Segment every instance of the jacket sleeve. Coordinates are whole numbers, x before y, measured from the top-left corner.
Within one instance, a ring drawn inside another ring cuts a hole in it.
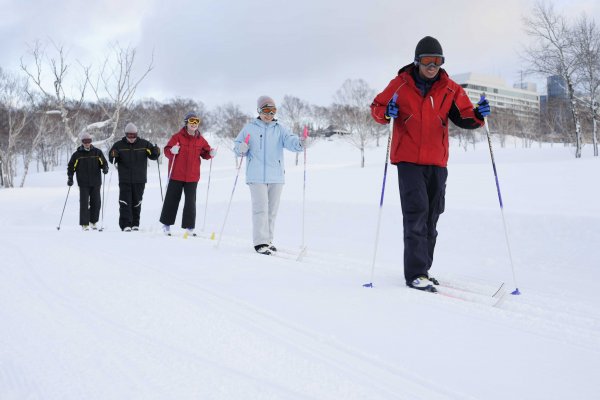
[[[167,158],[171,160],[173,157],[173,153],[171,153],[170,149],[177,144],[177,140],[176,135],[177,134],[173,135],[165,146],[164,149],[164,154]]]
[[[116,152],[117,153],[116,149],[117,145],[118,142],[115,142],[109,151],[109,162],[112,164],[114,164],[117,157],[115,157]]]
[[[202,147],[200,151],[200,157],[207,160],[213,158],[210,156],[210,152],[211,148],[207,141],[203,138],[203,143]]]
[[[72,178],[75,172],[76,157],[77,153],[76,151],[71,157],[69,162],[68,163],[67,174],[69,178]]]
[[[475,112],[473,105],[462,87],[458,86],[458,89],[454,98],[448,115],[452,122],[457,126],[464,129],[475,129],[484,126],[484,120],[480,119]]]
[[[392,98],[394,94],[398,89],[404,82],[404,81],[401,77],[397,77],[390,81],[390,82],[384,90],[376,96],[371,105],[371,114],[373,118],[377,123],[384,124],[389,124],[390,119],[386,118],[385,114],[387,107],[387,105]]]
[[[103,153],[100,149],[97,149],[99,154],[99,163],[100,167],[105,174],[109,169],[108,163]]]
[[[148,141],[146,143],[146,149],[148,156],[149,160],[156,160],[159,158],[160,154],[160,148],[156,145],[152,145],[152,143]]]
[[[291,151],[295,152],[299,152],[303,151],[303,147],[301,143],[300,139],[298,135],[293,134],[285,128],[279,124],[281,131],[281,136],[283,147]]]
[[[237,136],[234,141],[234,145],[233,150],[236,155],[238,157],[242,155],[239,149],[240,144],[244,141],[246,137],[250,132],[248,128],[250,124],[246,124],[242,129]]]

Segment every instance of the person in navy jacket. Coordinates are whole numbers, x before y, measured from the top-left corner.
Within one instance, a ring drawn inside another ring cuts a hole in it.
[[[123,232],[139,231],[142,201],[147,181],[147,175],[148,159],[153,160],[157,160],[160,155],[160,148],[157,146],[142,138],[138,137],[138,129],[135,124],[129,122],[124,129],[125,137],[114,143],[109,153],[109,162],[118,167],[119,185],[119,226]]]
[[[73,175],[75,175],[78,183],[80,195],[80,206],[79,223],[86,232],[90,229],[97,230],[97,224],[100,215],[101,201],[100,189],[102,184],[102,179],[101,172],[106,174],[109,169],[107,161],[102,151],[98,148],[92,145],[92,137],[89,133],[85,131],[81,133],[80,138],[82,143],[72,155],[68,163],[67,171],[68,177],[67,186],[73,186]]]
[[[490,106],[484,96],[474,108],[463,88],[451,79],[441,66],[445,60],[439,40],[427,35],[417,43],[414,61],[400,69],[399,73],[374,100],[371,106],[371,112],[375,122],[388,125],[393,117],[393,132],[390,150],[390,162],[397,166],[404,228],[404,273],[407,286],[417,289],[434,292],[437,281],[429,276],[437,235],[436,227],[440,214],[444,212],[449,143],[448,138],[448,119],[463,129],[475,129],[484,125],[484,117],[490,114]]]
[[[303,141],[280,124],[275,118],[277,110],[274,100],[268,96],[260,96],[257,101],[258,117],[245,125],[236,138],[234,144],[234,151],[238,156],[246,155],[246,182],[249,186],[252,202],[253,239],[254,248],[258,253],[268,255],[277,250],[273,244],[274,228],[284,182],[284,149],[294,152],[304,151]],[[244,140],[249,136],[248,143]]]

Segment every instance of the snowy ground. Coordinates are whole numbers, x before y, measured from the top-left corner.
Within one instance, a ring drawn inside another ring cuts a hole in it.
[[[573,159],[573,150],[562,146],[494,148],[520,296],[509,296],[499,307],[492,307],[491,294],[502,281],[512,290],[514,285],[486,142],[468,151],[452,146],[445,214],[441,218],[433,275],[443,282],[469,291],[447,289],[447,297],[409,290],[403,285],[401,216],[395,168],[389,170],[373,290],[361,287],[370,277],[385,148],[369,149],[366,167],[359,168],[359,152],[340,140],[319,142],[308,151],[306,237],[309,253],[302,262],[256,254],[251,247],[249,192],[241,175],[220,247],[209,239],[200,238],[162,237],[158,220],[161,202],[156,163],[150,164],[140,233],[119,232],[116,173],[105,195],[104,232],[82,232],[78,226],[78,190],[72,188],[61,230],[56,230],[67,191],[65,170],[28,176],[25,189],[0,189],[0,275],[0,399],[600,399],[600,291],[594,290],[600,280],[600,163],[586,146],[583,159]],[[287,184],[283,193],[275,244],[292,251],[301,245],[303,167],[293,165],[294,155],[287,153]],[[236,173],[232,156],[223,145],[213,165],[205,235],[220,231]],[[205,162],[198,192],[198,229],[202,228],[209,164]]]

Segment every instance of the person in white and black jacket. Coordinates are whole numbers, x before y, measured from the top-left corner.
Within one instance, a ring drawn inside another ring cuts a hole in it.
[[[142,200],[147,180],[147,160],[157,160],[160,155],[160,151],[159,147],[142,138],[138,137],[138,128],[132,123],[128,123],[124,128],[125,136],[114,144],[109,152],[109,161],[117,167],[119,178],[119,225],[122,231],[128,232],[139,230]]]
[[[100,190],[102,183],[101,170],[105,175],[109,169],[107,161],[102,151],[92,145],[92,138],[89,133],[83,132],[80,136],[82,143],[73,154],[70,159],[67,170],[68,178],[67,185],[73,186],[73,175],[76,175],[80,193],[80,224],[84,230],[89,230],[91,224],[91,228],[95,230],[100,215],[101,199]]]

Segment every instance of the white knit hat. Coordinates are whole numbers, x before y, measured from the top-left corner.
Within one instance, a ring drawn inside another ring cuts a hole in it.
[[[124,131],[126,133],[138,133],[138,129],[137,126],[130,122],[125,126]]]

